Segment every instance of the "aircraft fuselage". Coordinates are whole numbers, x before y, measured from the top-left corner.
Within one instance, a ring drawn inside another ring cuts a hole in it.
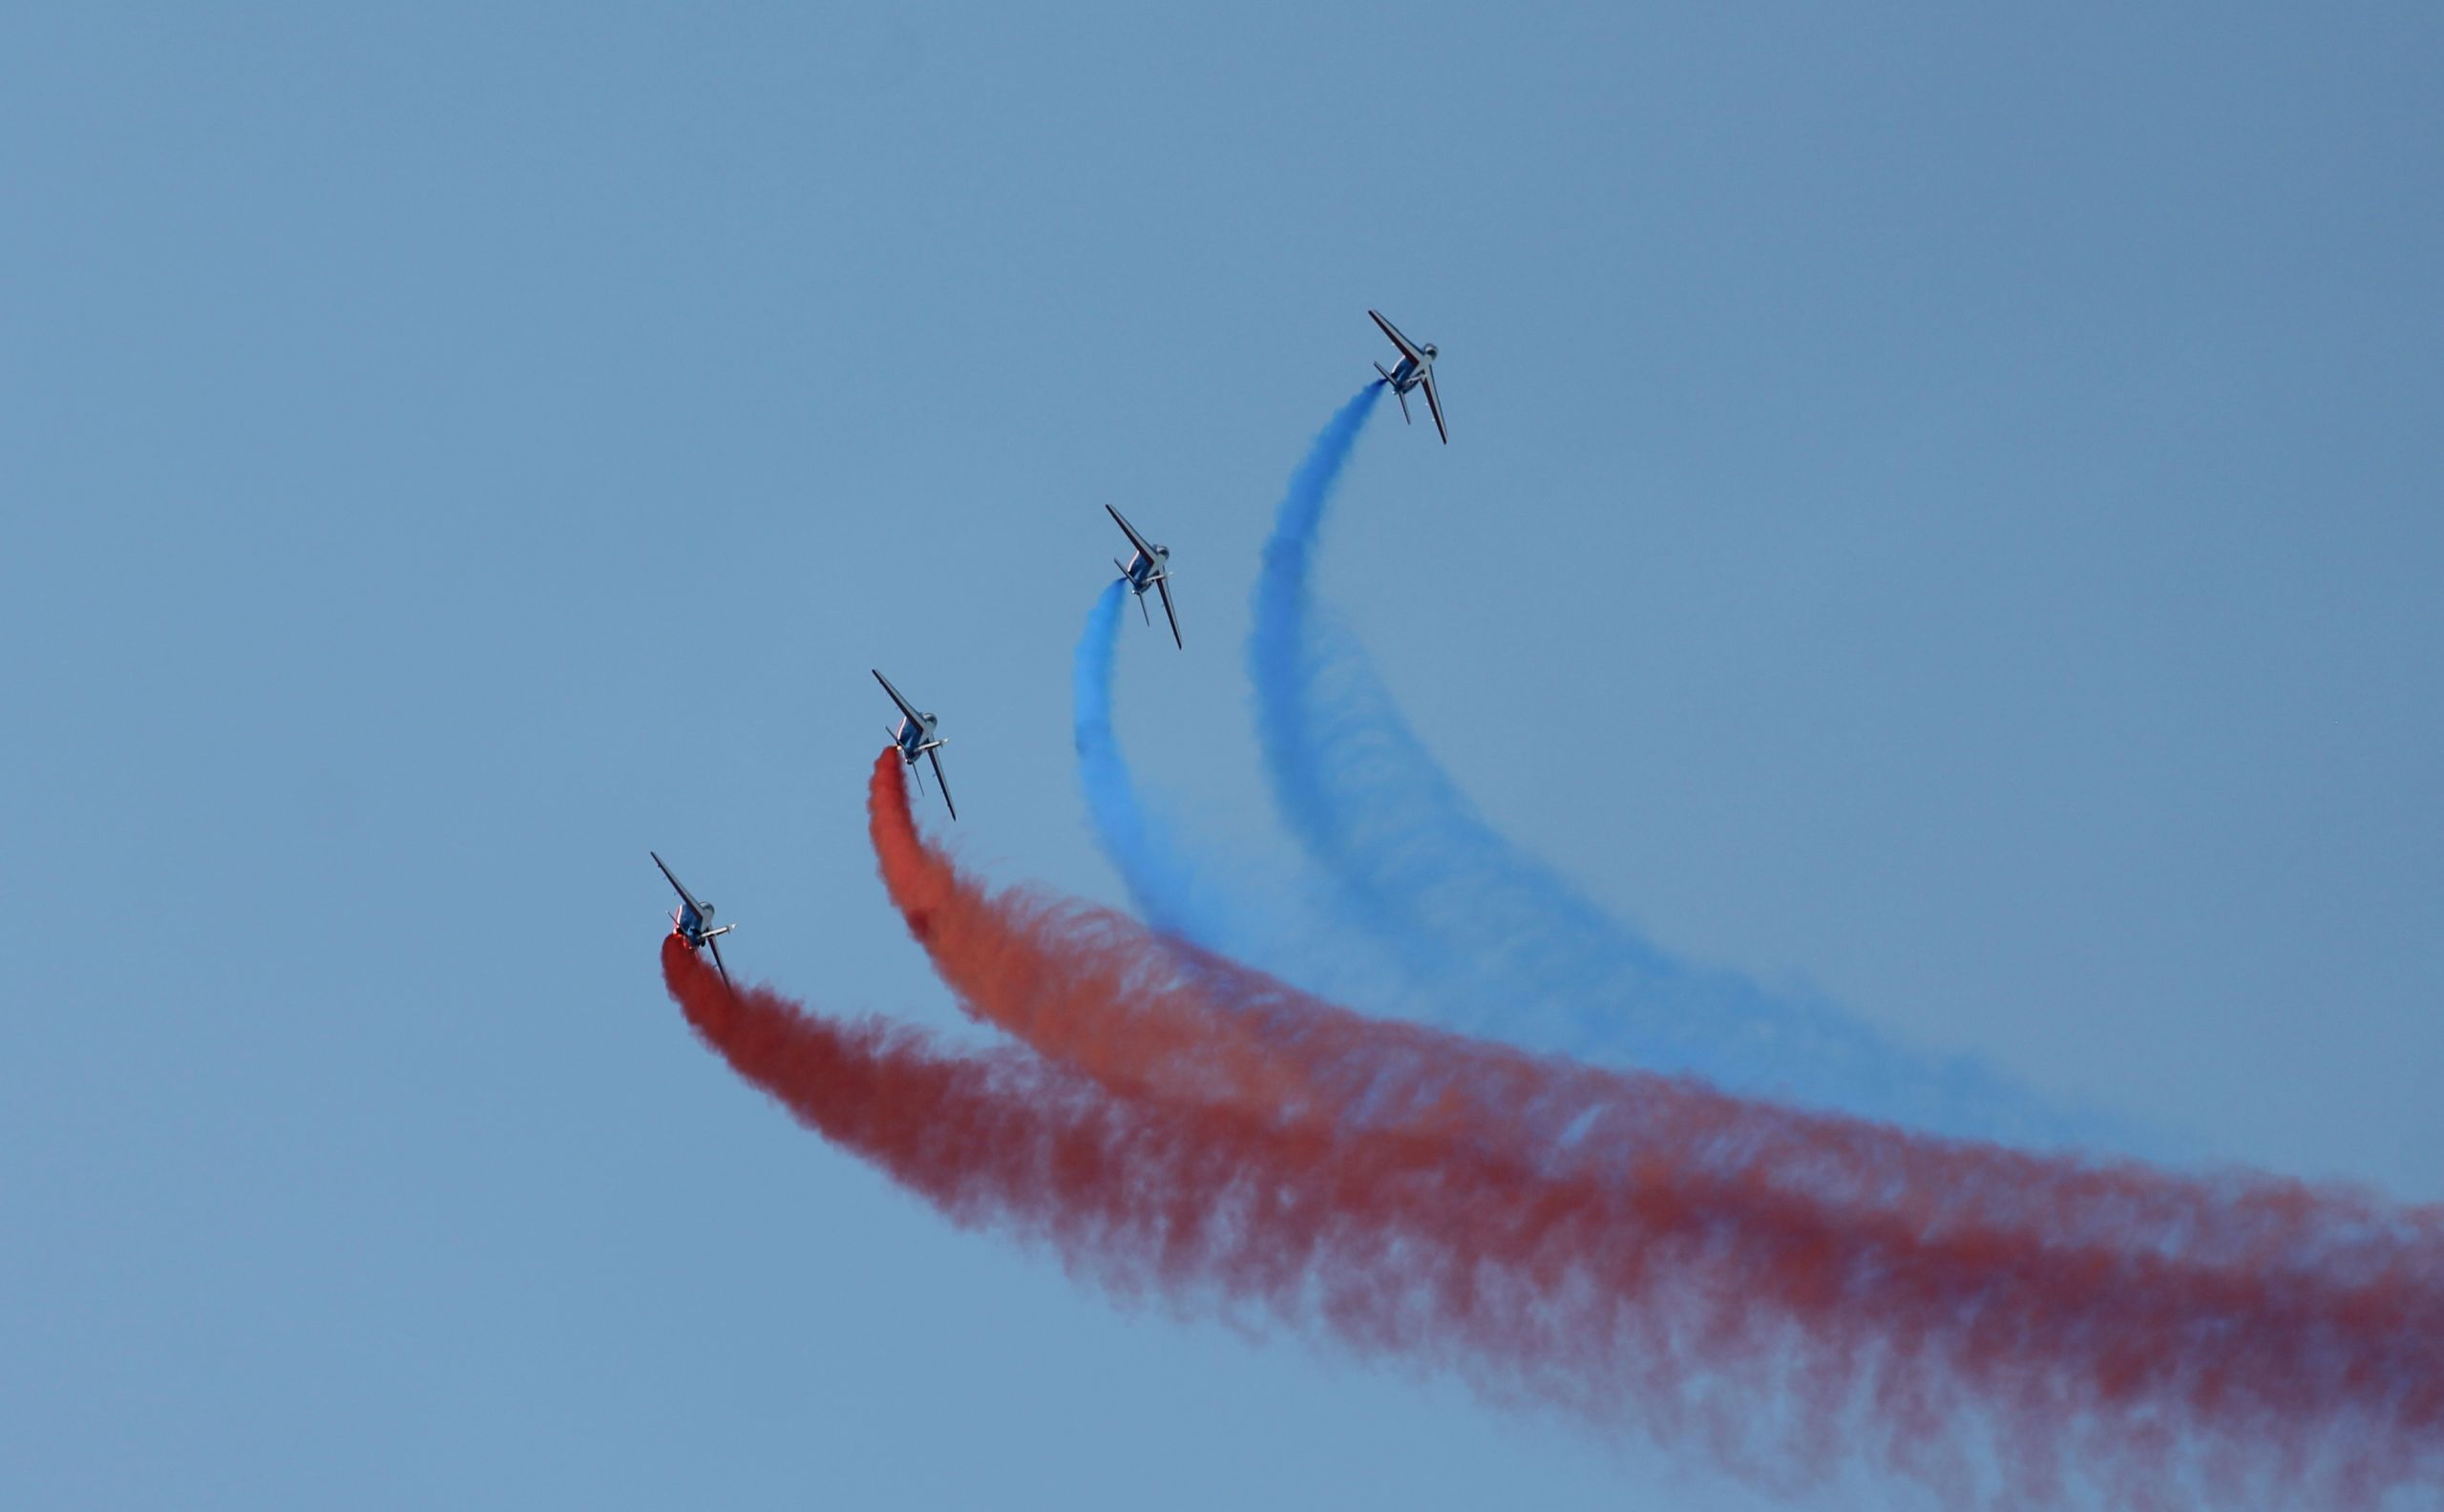
[[[1123,570],[1126,578],[1134,593],[1142,597],[1164,573],[1167,563],[1166,556],[1150,556],[1142,552],[1134,552],[1129,561]]]
[[[903,716],[892,737],[905,764],[913,766],[927,750],[938,747],[941,742],[933,738],[936,722],[930,721],[920,724]]]
[[[732,926],[709,927],[709,915],[711,905],[707,904],[704,914],[685,905],[673,912],[674,931],[693,949],[704,950],[714,936],[729,933]]]

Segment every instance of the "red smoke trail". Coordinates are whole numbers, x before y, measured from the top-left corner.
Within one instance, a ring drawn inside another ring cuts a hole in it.
[[[1686,1080],[1595,1069],[1403,1022],[1365,1018],[1145,928],[1120,914],[1029,888],[994,892],[926,844],[915,828],[900,766],[883,751],[870,780],[870,832],[886,887],[942,977],[970,1012],[1123,1094],[1240,1102],[1282,1119],[1349,1119],[1495,1144],[1512,1158],[1542,1166],[1696,1163],[1827,1199],[1901,1210],[1927,1225],[2027,1228],[2059,1249],[2096,1244],[2176,1252],[2188,1263],[2299,1270],[2335,1279],[2417,1279],[2444,1290],[2444,1212],[2394,1208],[2366,1195],[2264,1176],[2174,1177],[2127,1163],[2109,1166],[1905,1134],[1886,1126],[1734,1099]]]
[[[1251,1025],[1218,1019],[1202,998],[1171,990],[1177,967],[1127,916],[1038,892],[1016,891],[995,898],[923,844],[914,829],[904,775],[894,750],[876,758],[870,788],[870,828],[886,888],[949,986],[972,1010],[1052,1058],[1072,1064],[1123,1092],[1157,1091],[1276,1109],[1311,1111],[1312,1097],[1293,1065]],[[1129,1007],[1128,1011],[1074,1011],[1080,1003]]]
[[[1684,1082],[1589,1071],[1340,1013],[1217,961],[1190,960],[1110,914],[1028,892],[992,896],[916,839],[896,768],[885,754],[872,787],[874,834],[887,885],[946,979],[972,1008],[1139,1104],[1222,1111],[1287,1137],[1383,1138],[1509,1173],[1506,1179],[1629,1218],[1612,1238],[1640,1252],[1667,1236],[1730,1293],[1686,1308],[1616,1293],[1623,1314],[1683,1347],[1641,1399],[1651,1406],[1709,1371],[1754,1375],[1765,1357],[1802,1362],[1809,1422],[1871,1404],[1896,1460],[1913,1460],[1943,1440],[1932,1428],[1986,1414],[2021,1490],[2042,1489],[2069,1452],[2163,1488],[2176,1426],[2213,1440],[2199,1452],[2222,1465],[2247,1450],[2295,1479],[2312,1443],[2339,1455],[2325,1470],[2363,1491],[2433,1461],[2444,1421],[2444,1285],[2431,1215],[2391,1212],[2368,1198],[2265,1180],[2198,1181],[1908,1137],[1900,1131],[1745,1103]],[[1607,1272],[1598,1247],[1539,1270],[1536,1284],[1567,1290]],[[1557,1161],[1558,1130],[1600,1114],[1603,1144]],[[1369,1059],[1392,1069],[1391,1091],[1358,1075]]]

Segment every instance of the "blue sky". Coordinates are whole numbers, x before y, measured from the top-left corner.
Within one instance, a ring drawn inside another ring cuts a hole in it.
[[[1902,1042],[1971,1053],[2050,1094],[2172,1131],[2212,1156],[2444,1197],[2444,23],[2428,8],[1669,10],[1618,14],[1409,7],[1146,9],[57,7],[11,18],[0,58],[0,463],[11,507],[0,569],[5,897],[27,966],[0,1020],[0,1483],[29,1506],[1311,1503],[1750,1506],[1714,1476],[1295,1340],[1115,1309],[995,1238],[961,1234],[790,1124],[691,1043],[655,976],[664,897],[649,844],[739,924],[733,963],[827,1005],[954,1021],[872,876],[859,797],[886,714],[870,664],[944,715],[967,860],[1114,899],[1070,774],[1069,648],[1116,542],[1103,502],[1173,546],[1186,650],[1124,642],[1119,723],[1141,777],[1238,847],[1284,857],[1258,770],[1238,652],[1257,542],[1305,441],[1382,352],[1368,305],[1440,346],[1453,445],[1377,420],[1347,477],[1322,575],[1422,733],[1499,827],[1677,952],[1828,993]],[[1528,734],[1558,705],[1582,746],[1557,764]]]

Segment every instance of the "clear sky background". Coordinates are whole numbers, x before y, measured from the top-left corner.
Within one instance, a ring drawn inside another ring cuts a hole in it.
[[[1145,779],[1233,836],[1272,835],[1238,658],[1257,540],[1306,439],[1387,353],[1366,307],[1440,345],[1452,445],[1379,414],[1343,491],[1323,573],[1424,734],[1498,825],[1678,952],[1824,990],[1905,1042],[1973,1053],[2052,1093],[2167,1130],[2213,1156],[2444,1199],[2444,18],[2432,7],[1521,8],[21,6],[0,27],[1,892],[21,961],[0,1027],[0,1501],[43,1507],[1064,1505],[1752,1506],[1717,1477],[1305,1341],[1118,1309],[998,1238],[959,1233],[749,1092],[691,1040],[659,985],[660,850],[739,927],[732,963],[825,1006],[957,1022],[872,874],[860,799],[887,711],[870,664],[943,714],[971,863],[1113,898],[1070,775],[1067,654],[1112,552],[1107,500],[1174,548],[1186,653],[1133,626],[1121,673],[1122,733]],[[1565,758],[1531,735],[1559,707],[1576,738]]]

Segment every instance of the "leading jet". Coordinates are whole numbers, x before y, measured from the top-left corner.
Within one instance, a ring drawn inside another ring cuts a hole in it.
[[[1379,312],[1369,309],[1368,314],[1401,351],[1401,362],[1388,371],[1379,362],[1375,368],[1399,397],[1405,421],[1410,419],[1405,395],[1421,387],[1443,442],[1447,445],[1448,437],[1432,369],[1438,352],[1431,343],[1422,346],[1409,341]]]
[[[1135,553],[1126,565],[1114,560],[1125,581],[1135,595],[1150,627],[1150,615],[1144,603],[1144,597],[1149,585],[1156,589],[1165,606],[1168,620],[1177,646],[1184,649],[1168,583],[1169,552],[1167,547],[1149,544],[1116,509],[1107,504],[1106,510],[1130,540]]]
[[[931,764],[953,819],[958,816],[937,752],[947,742],[937,735],[938,717],[930,713],[919,713],[877,669],[874,675],[900,710],[903,717],[896,726],[889,729],[890,736],[905,766],[913,769],[921,755]],[[921,790],[922,785],[920,774],[917,782]]]
[[[716,909],[711,903],[699,901],[686,890],[656,853],[649,850],[649,854],[680,897],[683,905],[672,913],[674,932],[693,949],[709,950],[727,986],[731,984],[718,943],[718,936],[730,933],[734,926],[708,927]]]

